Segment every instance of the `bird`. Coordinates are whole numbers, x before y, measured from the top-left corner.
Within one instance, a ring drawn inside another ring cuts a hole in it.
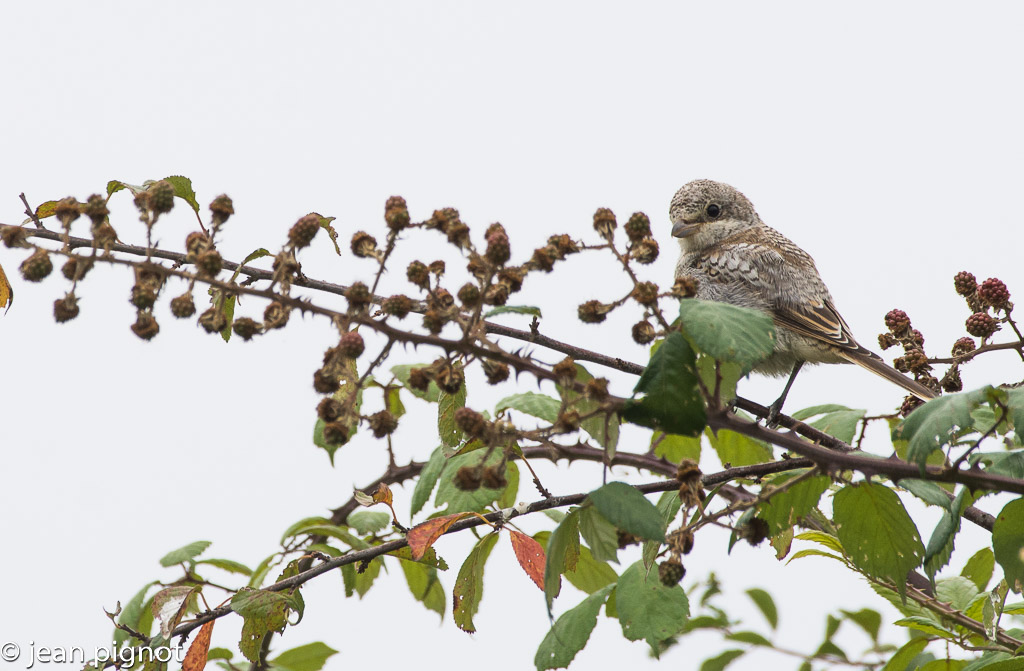
[[[753,367],[753,371],[775,377],[790,375],[782,394],[769,408],[768,425],[774,425],[798,372],[804,364],[831,363],[854,363],[899,386],[924,402],[936,397],[935,392],[884,363],[881,358],[858,343],[847,324],[835,307],[831,294],[820,276],[812,257],[788,238],[763,222],[748,199],[731,185],[705,179],[688,182],[672,198],[669,211],[673,236],[679,239],[680,253],[675,272],[676,278],[691,278],[697,285],[695,298],[759,310],[771,317],[777,331],[773,353]]]

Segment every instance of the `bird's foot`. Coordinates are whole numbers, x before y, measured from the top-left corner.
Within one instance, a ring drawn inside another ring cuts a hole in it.
[[[768,409],[769,411],[766,418],[766,428],[773,429],[778,426],[778,421],[784,399],[780,398],[773,403]]]

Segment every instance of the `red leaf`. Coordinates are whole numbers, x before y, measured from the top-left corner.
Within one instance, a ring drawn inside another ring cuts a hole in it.
[[[459,513],[429,520],[410,529],[406,538],[414,560],[419,561],[423,556],[427,549],[457,521],[470,515],[472,513]]]
[[[520,564],[527,574],[542,591],[544,590],[544,569],[546,561],[544,549],[538,542],[528,535],[514,530],[509,530],[513,549]]]
[[[182,664],[182,671],[203,671],[207,663],[214,621],[204,623],[189,649]]]

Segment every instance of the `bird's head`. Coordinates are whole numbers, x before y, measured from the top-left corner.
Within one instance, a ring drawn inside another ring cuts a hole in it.
[[[676,192],[670,204],[670,219],[673,225],[672,235],[680,239],[681,247],[692,249],[699,249],[747,228],[761,225],[761,221],[749,200],[741,193],[730,185],[709,180],[695,180],[685,185]]]

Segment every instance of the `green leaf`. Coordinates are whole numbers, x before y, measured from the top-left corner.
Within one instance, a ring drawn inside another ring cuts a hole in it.
[[[741,631],[728,633],[723,637],[728,640],[759,646],[771,647],[772,645],[770,641],[760,634],[750,631]]]
[[[1019,498],[1005,505],[996,518],[992,534],[992,545],[995,559],[1003,569],[1006,582],[1014,592],[1020,593],[1024,584],[1024,498]]]
[[[440,508],[446,505],[446,514],[451,514],[467,511],[480,511],[503,495],[503,489],[490,489],[482,486],[475,490],[467,491],[458,488],[455,483],[456,474],[461,467],[476,467],[481,461],[482,452],[471,452],[465,454],[457,455],[448,459],[441,474],[435,498],[435,505]],[[501,463],[503,456],[499,450],[495,450],[484,463],[484,467],[496,467]]]
[[[709,441],[717,453],[721,462],[733,467],[757,464],[775,460],[771,446],[763,442],[733,431],[723,429],[716,432],[706,431]]]
[[[341,250],[337,242],[338,234],[335,228],[333,227],[332,222],[336,220],[336,217],[326,217],[316,212],[309,213],[317,216],[319,220],[319,225],[328,233],[329,237],[333,244],[337,255],[341,256]]]
[[[803,540],[815,542],[820,544],[845,556],[845,551],[839,539],[825,532],[814,531],[799,533],[795,538],[798,540]]]
[[[664,458],[671,463],[678,464],[685,459],[690,459],[699,463],[701,452],[701,436],[682,436],[655,431],[652,435],[651,444],[654,448],[655,457]]]
[[[115,180],[110,180],[107,185],[107,192],[108,198],[115,193],[123,189],[128,189],[134,194],[146,191],[146,187],[131,184],[123,181]]]
[[[229,572],[247,576],[251,576],[253,572],[245,565],[239,562],[231,560],[218,558],[213,558],[196,561],[196,565],[207,564]]]
[[[478,610],[483,594],[483,574],[485,564],[500,534],[491,532],[477,543],[461,567],[453,591],[453,614],[456,625],[464,631],[472,633],[476,630],[472,618]]]
[[[719,360],[736,362],[748,372],[756,364],[772,354],[775,343],[775,331],[771,318],[762,312],[720,302],[689,299],[680,301],[680,320],[685,331],[699,350]]]
[[[636,562],[626,569],[620,577],[616,588],[616,606],[624,636],[629,640],[646,640],[656,656],[660,651],[660,643],[676,635],[685,625],[689,616],[689,604],[686,594],[679,585],[666,586],[655,576],[648,576],[642,562]]]
[[[233,295],[229,295],[221,301],[221,310],[226,319],[226,326],[221,330],[220,335],[225,342],[229,342],[232,334],[232,328],[234,311],[236,303],[236,297]]]
[[[175,196],[179,197],[187,202],[197,215],[200,209],[196,196],[189,178],[177,175],[165,177],[165,180],[171,183],[174,188]]]
[[[858,424],[867,412],[862,409],[856,410],[847,410],[832,412],[811,423],[810,425],[848,444],[853,442]]]
[[[360,572],[357,569],[354,580],[354,589],[361,599],[366,595],[379,575],[383,564],[382,558],[378,556],[371,560],[364,571]]]
[[[743,367],[738,363],[720,361],[705,354],[701,354],[697,357],[696,368],[699,376],[708,391],[713,395],[717,384],[718,392],[717,397],[722,405],[732,402],[736,396],[736,385],[744,373]]]
[[[596,442],[607,450],[613,453],[618,443],[619,431],[619,418],[614,413],[610,415],[600,413],[582,421],[581,426]],[[601,405],[598,401],[587,399],[575,391],[560,385],[556,385],[560,397],[569,405],[573,407],[582,415],[590,414],[600,409]],[[576,363],[576,380],[585,384],[594,378],[583,366]]]
[[[552,425],[558,419],[561,402],[547,395],[531,392],[526,392],[506,397],[497,403],[495,409],[496,414],[510,408],[544,420]]]
[[[595,559],[590,549],[584,546],[580,546],[575,568],[564,572],[566,579],[576,588],[589,594],[593,593],[607,585],[616,583],[619,576],[608,563]]]
[[[486,319],[500,314],[513,313],[530,315],[542,318],[541,308],[532,306],[512,306],[506,305],[495,307],[486,312],[483,316]]]
[[[463,437],[463,432],[455,423],[455,412],[465,406],[467,394],[464,383],[455,394],[449,394],[441,390],[438,401],[438,429],[442,443],[447,446],[452,447],[458,446]]]
[[[341,571],[344,587],[345,594],[346,598],[350,598],[355,594],[356,568],[354,564],[346,564],[341,567]]]
[[[290,606],[290,601],[284,594],[259,590],[246,590],[237,593],[232,597],[230,605],[232,610],[243,616],[244,620],[239,649],[250,662],[257,663],[263,639],[267,633],[283,629],[287,622],[287,616]]]
[[[993,387],[989,386],[975,391],[945,395],[930,401],[915,410],[893,431],[893,440],[904,439],[908,441],[907,460],[923,466],[931,453],[947,444],[957,430],[971,427],[973,423],[971,412],[987,399],[988,394],[996,391]]]
[[[914,638],[900,648],[889,660],[881,671],[907,671],[910,662],[921,653],[930,641],[926,638]]]
[[[447,602],[444,591],[437,574],[437,569],[418,562],[402,561],[400,565],[405,575],[407,583],[412,594],[416,600],[421,602],[428,609],[438,613],[443,619]]]
[[[987,453],[983,455],[983,460],[986,464],[986,472],[1010,477],[1018,479],[1024,479],[1024,451],[1018,449],[1017,451],[1006,453]],[[1024,434],[1024,427],[1022,427],[1022,434]]]
[[[833,507],[839,540],[855,566],[870,576],[888,579],[903,589],[908,572],[920,565],[925,551],[918,532],[898,496],[890,489],[881,484],[847,485],[834,496]]]
[[[616,526],[603,517],[595,506],[583,506],[580,510],[580,518],[579,527],[581,535],[589,546],[595,558],[602,561],[618,561],[617,555],[618,547],[618,536]]]
[[[745,650],[733,649],[724,652],[715,657],[705,660],[700,667],[700,671],[721,671],[727,667],[731,662],[745,654]]]
[[[326,518],[317,516],[304,518],[294,523],[287,528],[280,539],[279,543],[284,546],[289,538],[302,534],[306,528],[324,525],[329,525],[332,523]]]
[[[544,575],[544,589],[548,613],[551,614],[551,607],[553,600],[560,593],[560,575],[565,572],[576,568],[580,554],[579,525],[579,508],[573,508],[551,534],[546,545],[546,559]]]
[[[258,248],[246,256],[233,273],[229,283],[234,283],[241,272],[242,268],[253,260],[272,255],[266,248]]]
[[[940,601],[950,603],[956,609],[963,612],[979,593],[977,586],[970,580],[961,576],[953,576],[938,580],[935,584],[935,590],[936,598]]]
[[[1007,390],[1007,395],[1005,400],[1005,404],[1008,410],[1008,414],[1016,435],[1018,444],[1024,442],[1024,387],[1018,387],[1013,389]]]
[[[902,626],[923,632],[930,636],[936,636],[952,640],[956,637],[954,633],[942,627],[934,621],[924,617],[916,616],[911,616],[894,622],[895,625]]]
[[[390,524],[392,518],[389,512],[361,511],[355,511],[348,516],[346,524],[351,527],[360,535],[375,533],[384,529]]]
[[[900,480],[896,483],[901,487],[905,488],[918,498],[928,504],[940,507],[949,510],[951,502],[946,490],[934,482],[910,478]]]
[[[661,516],[662,528],[667,529],[675,518],[681,507],[681,503],[677,491],[667,491],[662,493],[656,506]],[[650,540],[643,543],[642,555],[644,566],[649,570],[653,564],[657,554],[663,542],[655,540]]]
[[[45,201],[36,207],[35,214],[38,219],[44,219],[55,215],[56,211],[56,206],[58,205],[58,201],[51,200],[49,201]],[[27,219],[25,223],[28,223],[32,219]]]
[[[611,482],[590,493],[587,498],[607,520],[617,528],[641,538],[660,541],[664,540],[665,528],[662,523],[661,515],[655,506],[649,501],[635,488],[623,482]]]
[[[535,656],[534,662],[538,671],[568,667],[577,654],[586,644],[597,622],[597,615],[614,587],[609,585],[593,593],[575,607],[562,614],[556,621],[541,643]]]
[[[850,411],[851,409],[845,406],[837,404],[822,404],[799,410],[792,413],[791,417],[799,421],[804,421],[812,417],[819,415],[824,415],[837,412]]]
[[[992,550],[986,547],[981,549],[969,558],[960,575],[969,579],[977,586],[979,590],[985,590],[992,577],[995,561],[994,554]]]
[[[328,659],[338,652],[321,642],[314,642],[285,651],[269,662],[274,666],[289,671],[318,671],[322,669]]]
[[[118,623],[132,628],[137,630],[139,622],[144,612],[143,605],[146,599],[146,594],[153,585],[159,584],[158,580],[147,584],[141,589],[126,603],[118,617]],[[121,629],[115,628],[113,635],[113,641],[118,648],[128,641],[131,637],[127,632]]]
[[[796,484],[777,494],[772,495],[770,499],[759,506],[757,515],[768,523],[768,535],[773,536],[793,526],[796,522],[810,513],[817,505],[822,495],[828,488],[831,481],[828,476],[814,476]],[[775,488],[781,487],[787,482],[801,476],[805,471],[782,474],[772,479],[769,484]]]
[[[874,610],[865,608],[857,611],[853,611],[841,610],[840,612],[847,618],[854,622],[870,636],[873,641],[877,643],[881,622],[881,614]]]
[[[426,401],[433,403],[437,402],[441,393],[439,388],[433,380],[429,384],[428,388],[425,392],[409,386],[410,371],[414,368],[425,368],[430,364],[414,364],[408,365],[404,364],[394,366],[390,369],[395,378],[402,383],[403,386],[415,396]]]
[[[698,391],[695,364],[695,354],[681,333],[672,332],[654,353],[634,389],[634,394],[643,394],[642,398],[628,402],[622,414],[627,421],[673,434],[695,436],[704,428],[706,421],[704,402]]]
[[[773,599],[769,593],[762,589],[756,588],[746,589],[746,594],[748,595],[765,617],[772,629],[776,629],[778,625],[778,613]]]
[[[508,483],[495,504],[502,509],[509,508],[515,505],[518,495],[520,480],[519,468],[516,463],[512,461],[507,461],[505,468],[505,477]]]
[[[446,462],[442,448],[438,447],[432,453],[420,473],[420,477],[417,479],[411,499],[411,516],[415,516],[423,507],[430,497]]]
[[[207,549],[212,543],[209,541],[197,541],[170,552],[160,559],[161,566],[168,567],[188,561],[199,555]]]

